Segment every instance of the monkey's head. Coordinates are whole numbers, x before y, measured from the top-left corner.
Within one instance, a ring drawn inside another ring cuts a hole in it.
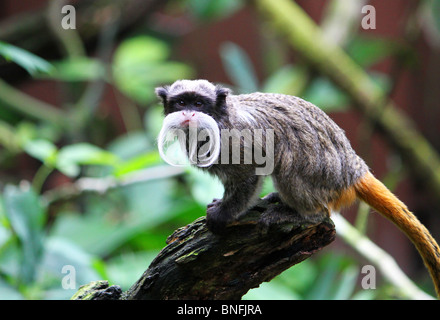
[[[220,121],[222,117],[227,116],[226,99],[227,95],[230,93],[230,89],[224,88],[218,85],[217,86],[206,80],[178,80],[169,86],[159,87],[155,90],[157,96],[161,98],[164,106],[164,111],[165,115],[179,111],[192,111],[201,112],[213,117],[216,121]]]
[[[213,84],[206,80],[178,80],[169,86],[158,87],[155,91],[158,97],[161,98],[164,108],[165,118],[158,139],[159,152],[164,160],[171,164],[176,164],[167,156],[165,148],[170,134],[178,138],[182,148],[193,163],[200,167],[207,167],[213,164],[217,159],[220,152],[220,129],[218,124],[226,119],[228,115],[226,99],[231,90]],[[206,144],[202,145],[205,140]]]

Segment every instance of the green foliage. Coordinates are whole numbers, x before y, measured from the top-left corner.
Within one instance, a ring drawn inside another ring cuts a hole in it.
[[[249,57],[242,48],[237,45],[233,43],[226,43],[222,45],[220,52],[225,70],[233,82],[238,88],[239,93],[249,93],[254,92],[258,90],[258,83],[255,71],[252,65]]]
[[[41,256],[43,248],[44,231],[43,229],[46,217],[45,210],[40,204],[40,200],[33,190],[28,188],[24,190],[12,185],[7,185],[4,190],[3,198],[5,213],[11,227],[20,243],[20,247],[22,248],[20,260],[20,270],[18,276],[19,281],[25,284],[29,284],[35,279],[35,275]]]
[[[203,21],[216,19],[228,16],[243,6],[243,1],[237,0],[218,0],[214,1],[198,0],[187,0],[188,5],[191,10],[189,11]]]
[[[27,71],[32,75],[36,75],[38,73],[50,73],[53,69],[52,65],[43,59],[29,52],[15,46],[0,41],[0,56],[2,56],[8,61],[14,62],[23,68]]]
[[[312,82],[304,93],[304,99],[311,102],[316,105],[321,107],[324,110],[328,112],[333,111],[345,111],[348,103],[348,99],[346,95],[327,79],[323,77],[319,77]]]
[[[67,60],[63,60],[59,62],[53,63],[54,68],[50,74],[46,75],[41,75],[42,78],[45,78],[69,82],[90,81],[102,79],[105,79],[106,75],[105,66],[101,61],[95,59],[84,57],[75,57]]]
[[[385,39],[362,36],[359,36],[351,40],[351,41],[348,45],[347,50],[353,60],[363,67],[368,67],[379,61],[396,53],[402,50],[402,47],[398,44],[392,41]]]
[[[113,78],[115,83],[119,89],[130,97],[142,104],[150,103],[155,99],[154,88],[160,84],[172,82],[180,78],[191,78],[192,74],[192,70],[185,64],[178,62],[166,60],[171,53],[167,44],[155,38],[144,36],[138,36],[133,38],[128,39],[121,43],[115,53],[113,65]]]
[[[57,148],[54,144],[47,140],[39,140],[29,140],[24,146],[24,151],[33,157],[40,160],[47,166],[53,169],[57,169],[68,177],[76,177],[80,172],[80,165],[116,165],[118,159],[115,155],[96,146],[86,143],[81,143],[69,145],[57,150]]]
[[[263,86],[262,91],[265,92],[275,92],[283,94],[293,95],[297,95],[302,89],[306,83],[306,76],[304,71],[301,67],[297,66],[289,65],[285,65],[276,71],[268,77]]]
[[[440,38],[440,0],[432,0],[427,2],[429,7],[428,9],[432,16],[433,27],[434,26],[435,27],[437,35],[437,38]]]
[[[381,292],[376,290],[356,290],[360,269],[355,261],[344,256],[331,254],[320,254],[319,257],[309,259],[285,271],[274,279],[269,283],[263,283],[259,288],[250,290],[244,297],[244,299],[250,299],[297,300],[301,299],[314,300],[334,300],[365,299],[369,300],[374,298]]]

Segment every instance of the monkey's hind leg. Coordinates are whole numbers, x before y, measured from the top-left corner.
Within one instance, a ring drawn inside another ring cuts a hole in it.
[[[312,205],[309,202],[307,206],[304,204],[308,202],[304,198],[309,197],[312,192],[307,191],[309,189],[293,187],[297,185],[304,186],[304,184],[299,180],[293,180],[291,179],[294,173],[287,179],[278,173],[278,174],[271,175],[275,189],[279,192],[268,194],[264,199],[270,203],[269,208],[261,217],[260,221],[264,229],[268,228],[272,224],[277,224],[292,222],[293,224],[310,223],[315,224],[320,222],[329,216],[329,211],[326,206],[322,206],[317,202]]]
[[[307,224],[316,224],[321,222],[329,216],[328,212],[324,212],[308,213],[301,213],[282,202],[275,203],[270,203],[267,210],[262,214],[259,221],[262,229],[266,231],[272,226],[278,224],[292,224],[296,225]],[[269,202],[276,198],[269,197]]]

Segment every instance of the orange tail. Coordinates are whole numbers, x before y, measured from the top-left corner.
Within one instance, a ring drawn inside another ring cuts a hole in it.
[[[378,180],[368,171],[354,186],[357,196],[395,224],[406,234],[413,243],[420,254],[432,278],[438,296],[440,297],[440,249],[434,238],[430,234],[429,232],[398,198],[395,196]]]

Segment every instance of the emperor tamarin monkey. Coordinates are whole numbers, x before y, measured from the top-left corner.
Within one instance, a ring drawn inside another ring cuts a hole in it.
[[[262,218],[269,222],[275,222],[296,216],[311,217],[320,213],[329,214],[351,204],[358,198],[364,201],[398,226],[411,240],[418,250],[433,279],[437,293],[440,294],[440,248],[427,230],[399,199],[395,197],[386,187],[371,174],[366,164],[354,151],[344,133],[324,112],[314,105],[297,97],[279,94],[259,93],[233,95],[229,89],[211,83],[205,80],[179,80],[169,86],[156,88],[156,94],[163,100],[165,119],[158,139],[159,151],[164,155],[164,143],[169,130],[181,129],[186,135],[195,126],[199,132],[205,128],[208,132],[203,147],[202,142],[198,140],[191,152],[188,142],[180,142],[191,158],[204,147],[203,155],[206,161],[193,163],[217,177],[224,183],[225,190],[223,198],[208,205],[207,214],[208,228],[214,232],[220,233],[243,212],[252,206],[258,195],[262,179],[261,175],[256,174],[256,169],[262,165],[254,161],[237,164],[233,162],[220,160],[230,160],[232,148],[223,148],[225,143],[230,147],[238,143],[243,147],[239,157],[243,160],[246,137],[242,136],[234,142],[222,139],[222,135],[233,130],[255,132],[256,128],[264,131],[259,146],[267,153],[266,139],[273,144],[273,166],[271,174],[280,201],[286,209],[268,213]],[[270,139],[267,132],[274,133]]]

